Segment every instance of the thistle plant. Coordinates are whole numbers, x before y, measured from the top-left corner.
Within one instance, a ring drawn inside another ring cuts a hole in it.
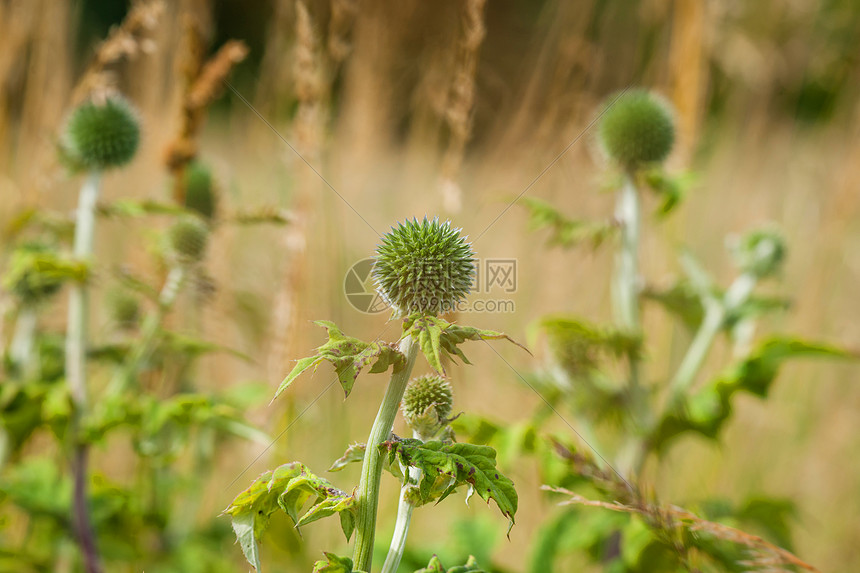
[[[589,242],[595,249],[610,241],[615,246],[615,264],[611,283],[614,324],[598,325],[562,313],[540,319],[538,327],[547,337],[551,354],[549,370],[536,375],[533,385],[548,394],[554,406],[567,406],[573,412],[580,435],[587,438],[588,449],[571,447],[567,438],[555,437],[551,446],[538,441],[530,451],[560,454],[556,457],[539,455],[549,491],[565,493],[568,504],[595,506],[640,515],[647,531],[640,524],[567,510],[546,523],[539,537],[531,568],[535,573],[555,569],[564,536],[573,528],[586,529],[595,542],[587,549],[603,566],[623,571],[658,570],[698,570],[690,556],[694,551],[712,565],[732,570],[741,565],[750,546],[763,563],[793,567],[802,562],[787,551],[766,543],[751,543],[752,536],[707,520],[730,516],[744,526],[787,531],[789,526],[778,509],[782,501],[759,497],[717,516],[700,517],[675,507],[670,509],[641,493],[653,488],[642,486],[648,461],[665,462],[665,454],[680,435],[694,435],[716,440],[732,415],[734,398],[743,391],[765,398],[784,361],[800,357],[847,358],[853,354],[834,346],[780,334],[755,341],[756,325],[765,314],[786,308],[785,299],[758,294],[759,284],[778,275],[787,255],[783,236],[772,227],[753,230],[728,244],[738,274],[725,289],[720,286],[690,251],[682,251],[679,258],[684,277],[668,288],[658,288],[641,277],[639,241],[646,190],[654,191],[660,203],[656,213],[657,223],[680,204],[687,182],[684,177],[667,173],[660,164],[669,156],[675,138],[673,113],[662,99],[643,90],[631,90],[609,99],[599,119],[599,139],[614,173],[621,173],[614,217],[605,223],[570,219],[545,202],[528,200],[533,227],[551,229],[550,243],[567,247]],[[644,301],[659,304],[694,334],[685,351],[669,373],[647,372],[642,359],[649,353],[640,317]],[[733,363],[707,380],[705,363],[721,334],[734,346]],[[583,486],[607,499],[594,502],[571,490],[572,485]],[[487,422],[482,427],[494,427],[496,439],[513,439],[505,425]],[[529,431],[537,432],[546,415],[544,411],[534,416]],[[611,433],[609,421],[621,425],[624,431]],[[455,427],[461,433],[475,424],[463,423]],[[606,552],[610,539],[619,551]]]
[[[80,261],[89,263],[92,256],[95,230],[95,208],[99,195],[100,179],[102,171],[124,165],[132,159],[139,144],[140,130],[136,114],[124,99],[112,95],[104,103],[86,102],[76,109],[69,118],[61,143],[61,151],[74,167],[87,173],[85,182],[80,192],[75,224],[74,257]],[[77,430],[88,409],[88,394],[86,373],[87,335],[89,307],[89,295],[86,280],[72,285],[69,301],[68,326],[66,348],[66,374],[74,407],[72,439],[78,441]],[[81,442],[75,445],[73,457],[74,494],[74,517],[87,571],[94,573],[102,570],[87,507],[87,468],[88,448]]]
[[[379,293],[392,304],[394,317],[403,323],[402,335],[398,343],[366,342],[346,335],[332,322],[318,321],[327,330],[329,339],[314,356],[300,359],[275,392],[276,397],[290,386],[300,374],[326,361],[331,363],[347,398],[361,372],[366,368],[372,373],[392,372],[366,443],[352,445],[332,469],[339,469],[351,462],[362,462],[360,482],[352,495],[340,490],[299,462],[288,463],[261,475],[248,489],[238,495],[225,512],[232,517],[233,527],[247,560],[260,572],[259,541],[271,514],[280,509],[287,513],[298,527],[337,512],[347,541],[356,533],[352,560],[327,553],[325,561],[318,562],[315,571],[370,572],[377,525],[377,513],[382,473],[385,468],[402,480],[401,502],[395,534],[383,571],[395,571],[402,555],[413,508],[447,497],[464,484],[486,501],[493,499],[512,527],[518,499],[512,482],[496,469],[495,452],[491,447],[452,442],[446,429],[451,409],[451,390],[444,378],[444,364],[456,356],[468,362],[459,346],[467,340],[509,339],[505,334],[449,323],[438,315],[446,309],[453,309],[467,295],[475,273],[474,257],[470,245],[450,223],[427,219],[402,222],[384,236],[377,250],[373,273]],[[391,434],[396,415],[400,407],[413,429],[413,438],[401,438]],[[436,376],[418,378],[408,385],[418,354],[423,354]],[[300,518],[300,512],[308,499],[316,500]]]

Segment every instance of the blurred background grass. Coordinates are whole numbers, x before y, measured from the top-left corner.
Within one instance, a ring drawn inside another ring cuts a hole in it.
[[[860,348],[860,65],[860,5],[850,0],[764,0],[759,2],[674,0],[488,1],[477,23],[467,12],[474,1],[307,0],[305,16],[293,1],[183,0],[168,3],[150,42],[119,73],[119,87],[140,109],[145,133],[142,151],[129,169],[105,178],[105,198],[168,198],[171,184],[161,158],[181,119],[183,28],[189,17],[200,25],[211,53],[231,37],[247,43],[250,55],[235,71],[230,83],[322,174],[335,193],[230,89],[212,109],[200,142],[201,153],[214,167],[228,211],[262,204],[294,210],[300,218],[299,229],[220,227],[206,265],[218,288],[201,321],[206,338],[251,355],[251,365],[227,356],[207,357],[199,369],[203,387],[226,388],[261,380],[273,392],[290,363],[323,341],[310,319],[331,319],[355,337],[396,339],[396,325],[355,311],[343,297],[342,280],[350,265],[372,253],[379,233],[406,217],[446,214],[442,180],[457,182],[463,207],[449,216],[473,238],[480,258],[517,258],[516,313],[468,315],[468,324],[505,331],[519,339],[539,315],[566,310],[598,321],[609,316],[608,253],[544,249],[542,237],[528,232],[524,213],[517,205],[495,219],[529,184],[528,196],[549,199],[570,215],[604,217],[611,213],[612,195],[599,192],[603,164],[588,126],[604,96],[632,84],[660,91],[677,108],[681,139],[669,168],[695,170],[698,180],[682,209],[658,232],[646,224],[643,274],[661,284],[676,274],[674,252],[686,245],[728,281],[731,269],[723,238],[772,220],[786,230],[791,257],[776,291],[792,296],[793,306],[773,327]],[[720,447],[690,439],[677,449],[663,474],[651,476],[659,497],[678,503],[705,493],[738,500],[759,492],[793,499],[799,508],[794,534],[797,554],[824,570],[860,570],[857,523],[860,482],[860,391],[853,366],[803,363],[784,372],[767,404],[744,396]],[[54,160],[54,145],[76,82],[99,40],[125,16],[129,6],[112,0],[2,0],[0,12],[0,222],[5,226],[25,207],[73,210],[77,181],[67,178]],[[199,483],[209,493],[198,519],[211,520],[259,471],[296,458],[321,471],[351,442],[364,440],[379,401],[380,379],[363,379],[347,403],[333,386],[314,402],[332,378],[323,370],[301,381],[285,400],[256,410],[253,420],[275,436],[301,415],[265,454],[255,446],[236,446]],[[432,550],[434,543],[456,544],[463,531],[453,524],[467,516],[482,518],[498,540],[494,559],[521,570],[528,544],[548,507],[529,461],[506,469],[518,485],[522,508],[509,543],[488,508],[448,503],[430,516],[417,512],[412,544]],[[477,346],[469,356],[479,367],[455,367],[452,372],[458,408],[515,422],[537,398],[491,350]],[[284,571],[308,566],[322,548],[336,549],[344,544],[334,522],[306,527],[302,555],[285,521],[273,530],[266,548]],[[99,230],[97,247],[100,260],[146,270],[145,237],[158,218],[143,222],[107,221]],[[672,351],[686,335],[659,312],[648,311],[648,376],[659,381],[678,358]],[[108,447],[95,453],[94,471],[122,478],[123,457]],[[538,361],[507,347],[498,350],[523,374],[539,367]],[[275,312],[283,290],[298,288],[294,320]],[[384,483],[382,515],[393,516],[396,484]],[[539,180],[533,181],[583,129],[586,133]],[[470,86],[466,37],[473,36],[474,86]],[[356,467],[333,480],[343,488],[359,478]],[[99,337],[108,318],[95,315],[94,334]],[[295,257],[295,240],[306,242],[305,256]]]

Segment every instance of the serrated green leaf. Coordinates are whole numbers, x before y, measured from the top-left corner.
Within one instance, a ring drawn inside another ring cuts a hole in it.
[[[440,374],[445,374],[443,358],[450,359],[457,355],[465,364],[471,364],[458,346],[467,340],[484,340],[505,339],[529,352],[527,348],[515,341],[506,334],[490,330],[485,330],[450,323],[439,317],[417,313],[410,316],[404,321],[403,336],[411,336],[418,343],[430,366]]]
[[[352,559],[339,557],[332,553],[324,552],[326,559],[315,562],[314,566],[313,573],[360,573],[353,570],[353,563]]]
[[[405,356],[392,344],[381,342],[367,343],[355,338],[344,335],[334,323],[327,321],[317,321],[314,323],[327,329],[329,338],[327,343],[319,347],[316,355],[300,359],[278,388],[273,399],[278,397],[297,377],[310,368],[315,369],[322,361],[328,361],[333,365],[346,397],[348,397],[360,372],[370,364],[370,373],[381,373],[391,367],[396,374],[405,366]]]
[[[259,559],[257,547],[260,537],[267,527],[271,514],[281,508],[298,527],[330,515],[339,514],[343,531],[348,541],[354,531],[356,510],[354,497],[334,487],[330,482],[313,474],[305,465],[298,462],[291,462],[264,473],[253,482],[249,488],[239,494],[223,512],[232,516],[237,537],[249,562],[256,567],[254,559]],[[306,513],[300,517],[301,510],[309,499],[315,500]],[[238,531],[236,523],[237,515],[239,519]]]
[[[389,450],[389,463],[393,466],[396,461],[407,467],[416,467],[422,471],[422,477],[417,489],[424,504],[433,501],[439,502],[446,498],[459,486],[468,484],[470,488],[469,496],[474,492],[487,502],[491,499],[495,501],[503,515],[509,518],[509,532],[514,523],[518,498],[512,481],[500,473],[496,466],[496,451],[491,447],[460,443],[448,444],[438,441],[422,442],[416,439],[395,439],[382,443],[380,448]]]
[[[614,235],[617,231],[617,226],[610,222],[594,222],[571,219],[565,216],[547,202],[534,198],[527,197],[519,199],[529,212],[529,225],[532,231],[549,229],[548,245],[566,248],[589,243],[592,249],[596,249],[601,246],[604,241]]]
[[[140,217],[150,215],[185,215],[192,214],[194,212],[174,204],[160,202],[148,199],[144,200],[121,199],[110,203],[103,203],[99,205],[99,214],[104,216],[113,217]]]
[[[744,359],[728,368],[712,382],[689,398],[678,408],[665,415],[652,435],[651,442],[656,451],[663,449],[670,440],[685,432],[695,432],[711,439],[716,438],[725,423],[732,415],[732,400],[735,394],[742,391],[761,397],[766,397],[779,369],[786,360],[798,358],[816,358],[859,359],[860,355],[831,345],[787,337],[774,337],[764,342]]]
[[[665,217],[676,209],[696,181],[695,175],[691,173],[669,174],[660,166],[647,170],[643,175],[643,180],[647,186],[660,196],[661,201],[657,211],[658,217]]]
[[[342,470],[351,463],[359,463],[363,462],[366,450],[366,444],[362,443],[357,443],[348,447],[345,453],[342,457],[335,461],[328,471],[335,472]],[[383,463],[383,469],[391,474],[398,479],[402,481],[404,477],[399,464],[389,464],[387,457]]]

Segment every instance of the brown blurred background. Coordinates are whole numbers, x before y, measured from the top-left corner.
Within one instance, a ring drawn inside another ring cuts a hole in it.
[[[349,265],[371,254],[380,234],[398,219],[440,214],[465,230],[480,258],[517,258],[519,272],[515,314],[473,313],[462,321],[524,339],[527,326],[544,313],[565,311],[600,320],[609,318],[609,251],[545,249],[542,236],[528,232],[524,210],[516,205],[495,220],[523,189],[576,217],[606,217],[614,197],[600,191],[604,165],[589,130],[535,182],[535,178],[589,125],[604,97],[631,84],[656,89],[676,106],[681,141],[668,167],[695,170],[698,179],[683,207],[664,224],[646,220],[643,273],[653,283],[664,284],[679,272],[674,254],[688,246],[724,283],[732,277],[724,237],[772,220],[785,229],[791,249],[783,278],[769,289],[792,297],[792,308],[766,327],[860,348],[860,5],[850,0],[709,0],[488,0],[309,0],[302,6],[293,1],[177,0],[170,3],[133,58],[116,68],[117,85],[142,112],[143,148],[129,169],[106,176],[104,198],[169,198],[171,181],[162,157],[181,120],[185,27],[194,21],[209,54],[231,39],[242,40],[250,51],[228,81],[317,170],[318,175],[230,88],[211,106],[198,146],[215,171],[226,212],[257,206],[288,209],[299,221],[287,227],[219,227],[206,264],[218,290],[203,314],[204,337],[252,356],[251,365],[224,355],[205,358],[199,372],[202,387],[225,388],[262,380],[272,392],[294,360],[322,342],[323,332],[308,321],[333,320],[354,337],[395,339],[399,334],[384,314],[362,315],[346,303],[341,284]],[[797,554],[826,571],[860,570],[857,515],[860,508],[860,392],[856,366],[802,362],[783,372],[768,403],[744,396],[720,446],[688,438],[652,480],[661,499],[680,504],[709,494],[738,500],[756,492],[791,498],[800,507],[794,531]],[[76,85],[98,43],[129,11],[125,1],[0,0],[0,224],[33,205],[69,213],[79,181],[66,176],[54,159],[55,141]],[[297,382],[289,397],[254,412],[254,421],[275,436],[303,411],[300,419],[229,488],[230,483],[263,451],[261,446],[234,446],[201,484],[209,494],[198,519],[212,519],[260,471],[297,458],[322,471],[353,441],[364,441],[382,386],[374,376],[362,379],[347,403],[333,386],[305,411],[331,380],[328,370]],[[416,517],[411,541],[420,547],[453,542],[455,521],[469,515],[498,530],[495,559],[522,570],[528,544],[548,507],[530,462],[506,469],[518,485],[521,511],[509,542],[504,540],[504,523],[478,502],[468,509],[452,501]],[[537,398],[493,352],[476,344],[469,354],[476,366],[452,369],[457,408],[515,422]],[[145,247],[148,230],[161,221],[105,221],[96,238],[100,260],[153,273]],[[648,376],[657,381],[666,376],[685,335],[659,310],[648,307]],[[280,571],[307,569],[320,550],[344,547],[336,523],[320,523],[304,529],[305,553]],[[283,520],[263,546],[274,571],[296,548],[277,536]],[[523,373],[540,368],[540,360],[500,346],[511,366]],[[95,471],[122,478],[123,466],[104,452],[95,454]],[[393,516],[396,485],[384,483],[382,515]],[[343,488],[358,479],[356,468],[331,478]],[[728,355],[719,348],[711,367],[717,368]],[[240,568],[239,547],[225,547]],[[94,337],[107,318],[96,315]]]

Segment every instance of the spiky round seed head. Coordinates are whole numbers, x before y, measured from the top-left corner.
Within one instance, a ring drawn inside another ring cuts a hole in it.
[[[475,273],[475,258],[470,245],[448,221],[441,224],[437,218],[429,220],[425,217],[422,222],[408,220],[394,227],[382,237],[382,243],[378,246],[372,273],[378,292],[399,314],[404,315],[415,312],[438,314],[451,311],[470,292]]]
[[[137,323],[140,313],[140,307],[138,299],[126,290],[117,289],[110,292],[107,299],[110,317],[119,326],[125,328],[131,327]]]
[[[434,434],[449,417],[453,407],[453,393],[450,385],[447,380],[437,375],[427,375],[412,379],[407,386],[401,405],[402,412],[409,426],[414,430],[423,434]]]
[[[207,245],[209,231],[207,225],[199,219],[195,217],[188,217],[178,220],[168,231],[168,241],[173,252],[177,257],[186,262],[195,262],[202,259]]]
[[[216,198],[213,179],[211,171],[206,165],[198,161],[193,161],[184,170],[182,176],[182,184],[184,191],[184,201],[185,207],[198,213],[208,219],[213,219],[216,209]]]
[[[126,99],[116,96],[111,96],[102,104],[97,104],[91,101],[84,103],[74,110],[67,123],[61,142],[62,153],[70,163],[88,170],[101,170],[124,165],[132,159],[138,147],[140,139],[140,128],[136,113]]]
[[[610,157],[627,169],[632,169],[644,164],[662,162],[669,154],[675,141],[675,129],[673,115],[668,104],[658,97],[645,90],[631,90],[609,99],[608,107],[601,117],[599,128],[599,136],[605,150]]]
[[[741,238],[733,248],[733,253],[736,263],[742,272],[750,273],[758,278],[765,278],[776,273],[779,269],[786,255],[786,248],[785,241],[781,233],[774,229],[759,229],[748,233]]]

